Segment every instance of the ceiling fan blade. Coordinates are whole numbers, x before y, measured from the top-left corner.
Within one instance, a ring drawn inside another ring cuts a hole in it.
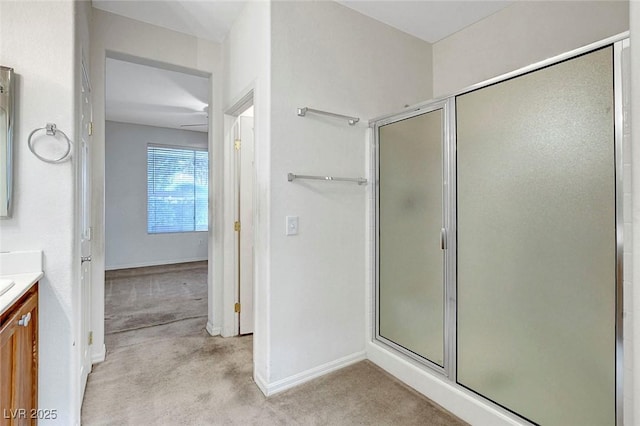
[[[185,124],[179,126],[181,127],[187,127],[204,126],[208,126],[208,123],[203,123],[199,124]]]

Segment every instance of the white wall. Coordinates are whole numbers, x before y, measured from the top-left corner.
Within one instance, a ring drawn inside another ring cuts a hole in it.
[[[221,45],[215,43],[99,10],[93,9],[91,27],[91,79],[94,103],[93,117],[94,121],[92,175],[93,179],[92,204],[93,209],[92,220],[94,225],[93,240],[92,281],[94,302],[92,307],[94,339],[94,361],[104,359],[104,296],[105,238],[104,219],[105,205],[105,61],[107,54],[123,59],[137,60],[150,65],[161,65],[177,71],[193,72],[203,76],[210,74],[210,91],[209,158],[210,164],[218,164],[221,160],[222,118],[221,105],[222,83]],[[214,301],[221,299],[209,290],[209,315],[207,327],[212,332],[221,324],[220,309],[213,307]],[[209,259],[212,259],[212,247],[220,234],[219,223],[210,219],[209,246]],[[214,258],[209,263],[209,289],[215,274],[222,269]],[[213,205],[219,202],[212,184],[209,195]],[[216,173],[222,173],[214,168],[211,180],[221,179]]]
[[[591,43],[628,30],[629,3],[625,1],[521,1],[514,4],[479,22],[435,43],[433,47],[433,81],[435,97],[446,96],[469,86]]]
[[[155,144],[208,149],[207,133],[107,121],[105,130],[106,146],[106,186],[105,190],[106,250],[105,266],[107,270],[205,260],[207,260],[208,232],[200,232],[153,234],[147,234],[147,147],[149,143]]]
[[[435,97],[442,97],[483,81],[623,32],[628,30],[628,3],[615,1],[605,2],[519,2],[434,44],[433,48],[434,92]],[[514,425],[520,422],[491,408],[469,392],[451,385],[414,363],[389,352],[373,342],[368,348],[369,359],[466,421],[476,425]],[[625,424],[634,424],[630,415],[632,396],[628,394],[631,387],[628,381],[625,385]],[[626,374],[630,377],[630,366],[625,359]],[[630,240],[625,232],[625,242]],[[625,265],[625,275],[629,265]]]
[[[15,165],[14,174],[15,194],[13,218],[0,220],[0,251],[41,249],[44,253],[44,275],[39,288],[39,408],[57,409],[58,417],[56,421],[41,420],[39,424],[75,425],[79,420],[79,408],[74,400],[79,370],[78,354],[74,348],[77,323],[77,302],[74,297],[77,278],[74,269],[74,181],[76,164],[74,160],[56,165],[43,163],[27,150],[27,135],[34,129],[52,121],[74,141],[76,132],[76,103],[77,61],[74,36],[76,6],[71,2],[0,2],[0,64],[15,68],[16,78],[16,119],[14,131]]]
[[[368,119],[432,97],[431,45],[333,2],[307,2],[276,2],[272,4],[271,171],[271,211],[270,232],[271,270],[269,298],[270,336],[270,370],[267,387],[269,392],[276,392],[328,370],[365,357],[367,265],[367,221],[369,187],[356,184],[300,181],[287,182],[287,173],[363,177],[368,177],[367,125]],[[305,106],[360,117],[360,123],[352,128],[346,121],[309,114],[304,118],[296,116],[296,108]],[[287,215],[299,216],[299,236],[285,236],[285,219]]]
[[[264,383],[269,374],[270,363],[268,359],[270,319],[268,315],[269,304],[270,236],[268,225],[269,221],[270,188],[269,184],[270,168],[270,121],[271,111],[270,88],[270,48],[271,44],[270,27],[271,5],[267,2],[248,2],[235,22],[223,44],[224,54],[224,106],[226,112],[252,90],[254,97],[254,151],[256,172],[254,210],[254,252],[255,256],[254,273],[254,378],[258,384]],[[218,201],[214,214],[221,220],[224,241],[216,246],[215,257],[224,263],[223,276],[218,278],[220,293],[224,306],[223,335],[233,335],[234,320],[233,305],[235,300],[234,287],[234,257],[226,254],[234,251],[233,212],[232,171],[231,162],[233,157],[232,140],[226,140],[224,150],[224,166],[224,186],[221,179],[216,192],[231,202],[224,204]],[[232,120],[227,118],[225,130],[229,130]]]

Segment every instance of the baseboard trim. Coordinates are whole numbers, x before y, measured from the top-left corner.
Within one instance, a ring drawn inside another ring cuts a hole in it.
[[[103,344],[99,351],[97,352],[92,351],[92,355],[91,360],[92,360],[92,364],[97,364],[105,361],[106,355],[106,346]]]
[[[232,325],[233,326],[226,326],[221,328],[221,336],[224,337],[233,337],[238,335],[237,328]]]
[[[524,424],[516,418],[499,411],[457,385],[447,382],[439,376],[417,365],[377,343],[369,342],[367,346],[367,358],[372,362],[396,378],[425,396],[468,423],[479,426],[519,426]]]
[[[81,406],[83,401],[84,396],[88,379],[88,375],[90,374],[92,367],[91,365],[87,370],[86,366],[83,365],[80,370],[80,383],[79,402],[78,402],[80,407]]]
[[[221,327],[215,327],[211,322],[207,321],[206,327],[206,331],[212,336],[217,336],[221,334]]]
[[[266,396],[268,396],[268,386],[264,378],[254,371],[254,381],[262,393]]]
[[[196,258],[172,259],[166,260],[152,261],[142,262],[138,262],[127,264],[121,264],[111,265],[105,266],[105,271],[111,271],[124,269],[128,269],[148,267],[170,265],[176,265],[184,263],[201,262],[209,260],[207,257],[202,258],[198,257]]]
[[[366,351],[361,351],[327,363],[272,383],[267,383],[257,375],[254,379],[263,393],[267,396],[271,396],[316,378],[366,359]]]

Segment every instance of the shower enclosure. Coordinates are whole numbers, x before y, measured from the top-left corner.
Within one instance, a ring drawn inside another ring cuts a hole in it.
[[[621,53],[628,40],[602,43],[470,89],[460,94],[373,121],[375,144],[375,340],[443,375],[463,391],[472,393],[506,413],[539,425],[621,425],[622,318],[621,146],[620,131],[622,120]]]

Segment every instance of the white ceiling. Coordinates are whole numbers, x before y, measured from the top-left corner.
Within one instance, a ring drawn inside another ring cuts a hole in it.
[[[472,1],[433,1],[429,0],[417,1],[403,1],[335,0],[339,3],[372,18],[430,43],[438,41],[510,5],[514,1],[484,1],[480,0]]]
[[[125,1],[120,0],[92,0],[93,7],[99,9],[140,21],[191,35],[208,40],[219,42],[223,41],[236,18],[240,13],[246,2],[242,0],[132,0]]]
[[[183,73],[146,66],[109,58],[107,62],[106,120],[199,131],[206,131],[208,95],[208,79]],[[433,43],[466,27],[510,5],[514,1],[460,1],[352,0],[335,0],[345,6],[428,42]],[[94,7],[123,16],[216,42],[222,42],[247,1],[234,0],[91,0]]]
[[[132,63],[107,57],[106,64],[106,120],[116,121],[154,126],[207,132],[209,87],[208,78]]]
[[[496,1],[474,0],[457,1],[453,0],[335,0],[339,3],[372,18],[431,43],[446,37],[510,5],[513,1],[500,0]],[[222,42],[247,1],[240,0],[92,0],[93,7],[130,18],[213,41]]]

